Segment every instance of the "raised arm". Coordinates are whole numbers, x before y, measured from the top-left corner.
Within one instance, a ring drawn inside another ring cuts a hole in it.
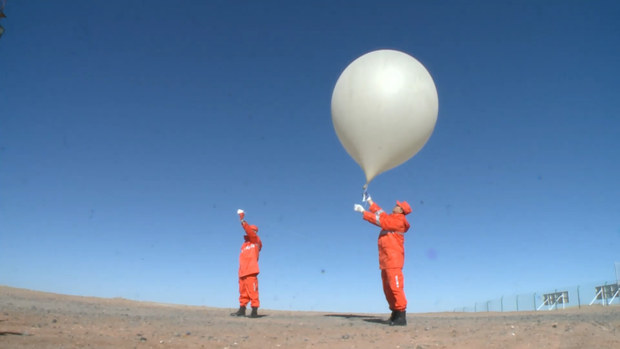
[[[244,216],[245,218],[245,213],[243,210],[239,209],[237,212],[239,216],[241,223],[242,226],[248,238],[248,240],[254,243],[260,243],[260,239],[257,234],[258,228],[257,226],[249,224],[245,221]]]
[[[385,213],[376,203],[372,202],[369,208],[369,211],[363,211],[363,219],[375,225],[380,227],[384,230],[391,231],[406,232],[409,228],[409,224],[405,218],[401,215],[393,215]]]

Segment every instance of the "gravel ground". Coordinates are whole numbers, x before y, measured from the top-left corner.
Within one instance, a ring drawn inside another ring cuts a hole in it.
[[[55,349],[80,348],[327,348],[406,348],[419,349],[442,348],[620,348],[620,306],[586,306],[579,308],[549,311],[492,313],[440,313],[408,314],[408,327],[390,327],[384,322],[390,314],[352,314],[261,310],[261,317],[256,319],[231,317],[232,309],[171,305],[115,299],[96,298],[61,295],[0,286],[0,349],[19,348]]]

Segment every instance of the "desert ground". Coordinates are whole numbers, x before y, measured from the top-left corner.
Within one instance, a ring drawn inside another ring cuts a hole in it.
[[[584,306],[576,308],[534,312],[476,313],[440,313],[408,314],[408,327],[390,327],[384,322],[390,314],[361,314],[314,312],[297,312],[262,309],[258,319],[229,316],[235,309],[174,305],[134,301],[118,298],[110,299],[62,295],[0,286],[0,348],[56,348],[240,348],[411,348],[415,349],[452,348],[620,348],[620,306]]]

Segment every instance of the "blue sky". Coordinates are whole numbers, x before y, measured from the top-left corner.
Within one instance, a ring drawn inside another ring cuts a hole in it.
[[[365,176],[341,145],[332,126],[330,108],[332,90],[342,70],[357,57],[376,49],[397,49],[416,57],[431,72],[439,94],[439,113],[435,130],[426,146],[408,162],[376,177],[369,188],[374,200],[388,210],[396,200],[408,200],[413,206],[406,243],[405,284],[410,312],[444,311],[507,294],[534,292],[587,282],[614,281],[614,262],[620,261],[620,117],[620,44],[620,3],[613,1],[390,1],[376,2],[316,1],[104,1],[8,1],[0,47],[0,284],[58,293],[237,308],[238,250],[244,238],[235,210],[244,208],[248,222],[258,225],[263,243],[259,277],[262,307],[269,309],[362,312],[388,312],[380,282],[376,242],[378,231],[351,209],[360,199]]]

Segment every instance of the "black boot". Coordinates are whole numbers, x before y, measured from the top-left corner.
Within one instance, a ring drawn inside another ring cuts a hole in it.
[[[392,310],[391,315],[389,318],[388,322],[392,323],[391,322],[396,318],[397,311],[396,310]]]
[[[395,318],[391,321],[390,322],[390,326],[405,326],[407,325],[406,316],[406,311],[402,310],[404,311],[396,311]]]
[[[252,307],[252,312],[251,310],[250,318],[257,318],[259,317],[257,311],[258,311],[258,307]]]
[[[240,307],[237,312],[229,314],[232,316],[240,316],[238,317],[245,316],[246,314],[246,306],[240,306]]]

